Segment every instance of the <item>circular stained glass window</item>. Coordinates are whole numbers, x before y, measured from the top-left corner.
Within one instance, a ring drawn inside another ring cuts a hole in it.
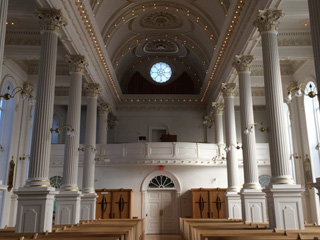
[[[159,62],[155,64],[151,67],[150,74],[151,78],[155,81],[159,83],[163,83],[167,82],[170,78],[172,74],[172,72],[171,67],[167,64],[163,62]]]

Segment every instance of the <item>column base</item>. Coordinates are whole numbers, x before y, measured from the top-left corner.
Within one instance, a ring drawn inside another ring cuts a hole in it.
[[[95,220],[96,210],[96,202],[97,194],[95,193],[86,193],[81,196],[81,205],[80,216],[80,220]]]
[[[18,206],[16,222],[16,229],[15,231],[19,233],[24,232],[37,232],[37,233],[49,231],[50,233],[52,230],[53,208],[54,197],[55,193],[55,188],[49,187],[23,187],[25,188],[20,188],[14,193],[18,195]]]
[[[266,200],[265,195],[267,194],[263,193],[260,189],[242,189],[240,193],[241,197],[242,213],[242,220],[245,222],[267,222],[266,211]]]
[[[240,196],[238,192],[226,192],[225,196],[226,200],[225,199],[226,205],[226,217],[229,219],[242,219],[241,202]]]
[[[280,230],[293,230],[304,229],[304,220],[302,202],[302,198],[301,194],[305,189],[298,185],[281,184],[281,185],[268,185],[264,191],[266,193],[267,199],[269,219],[269,226],[271,229],[276,228]]]
[[[81,192],[77,191],[60,191],[56,196],[56,203],[55,220],[55,224],[59,225],[64,224],[75,224],[79,223],[80,217],[80,208],[81,196]]]

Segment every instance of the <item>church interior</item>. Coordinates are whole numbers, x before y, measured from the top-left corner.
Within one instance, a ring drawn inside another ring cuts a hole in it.
[[[318,190],[320,186],[320,115],[318,87],[320,83],[320,2],[315,0],[31,0],[0,0],[0,239],[65,239],[150,240],[280,239],[320,239],[320,208]]]

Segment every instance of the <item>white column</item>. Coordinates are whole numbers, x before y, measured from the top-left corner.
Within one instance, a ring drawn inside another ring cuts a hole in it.
[[[260,10],[254,24],[258,29],[262,38],[263,61],[264,69],[265,94],[269,129],[269,144],[272,176],[270,184],[265,191],[267,195],[269,219],[269,224],[270,228],[285,229],[304,229],[304,223],[302,207],[301,194],[304,190],[300,185],[295,185],[293,180],[290,175],[289,158],[287,139],[285,133],[285,123],[283,105],[283,97],[277,38],[277,30],[279,23],[278,19],[283,15],[281,10]]]
[[[215,129],[215,141],[217,144],[219,148],[219,155],[221,158],[224,153],[223,146],[224,146],[223,127],[223,115],[224,105],[223,103],[213,102],[212,104],[214,117]]]
[[[258,169],[256,157],[256,141],[254,129],[254,119],[251,88],[250,75],[251,62],[253,61],[254,57],[250,55],[241,56],[237,55],[234,60],[233,64],[239,75],[240,110],[241,116],[241,132],[242,138],[243,158],[244,180],[244,184],[242,190],[241,189],[242,217],[243,221],[248,222],[266,222],[266,212],[265,193],[262,192],[258,177]]]
[[[108,121],[108,115],[110,108],[110,106],[106,103],[100,103],[98,107],[99,124],[98,127],[98,143],[102,145],[106,145],[107,143],[107,139]]]
[[[225,120],[226,149],[227,151],[227,164],[228,184],[228,188],[226,194],[226,204],[227,218],[232,219],[242,219],[241,206],[241,202],[239,193],[240,189],[239,185],[238,168],[238,164],[236,142],[236,127],[235,123],[234,102],[234,91],[236,87],[236,83],[223,83],[221,89],[224,98]]]
[[[51,185],[48,177],[49,173],[49,167],[51,144],[51,131],[54,102],[57,51],[58,33],[58,29],[66,23],[63,18],[60,10],[51,9],[49,10],[36,10],[35,15],[39,20],[42,27],[41,49],[40,53],[39,70],[37,88],[37,99],[35,107],[34,120],[34,125],[32,138],[29,170],[28,179],[24,188],[21,188],[16,192],[18,196],[18,212],[17,217],[16,232],[43,232],[52,230],[53,199],[54,199],[55,190]]]
[[[80,220],[95,220],[96,195],[94,187],[95,160],[96,137],[97,107],[97,98],[101,91],[101,86],[96,83],[85,83],[84,86],[87,96],[87,110],[86,117],[85,148],[85,152],[83,170],[83,184],[82,191],[83,195],[81,199],[81,209]]]
[[[80,219],[80,201],[81,193],[77,184],[78,178],[79,147],[80,131],[81,103],[83,69],[88,65],[83,55],[67,55],[65,57],[69,64],[70,73],[69,100],[67,119],[67,130],[69,134],[66,135],[64,156],[63,177],[63,184],[61,188],[60,193],[56,195],[56,207],[55,224],[77,224]],[[70,135],[70,129],[72,131]]]
[[[14,227],[16,224],[16,220],[18,204],[18,196],[14,192],[18,189],[24,186],[25,182],[26,174],[26,163],[28,160],[28,149],[30,137],[30,125],[32,118],[32,112],[33,106],[27,101],[22,101],[21,104],[22,112],[20,118],[21,126],[20,135],[18,146],[18,160],[16,161],[15,184],[13,193],[11,196],[10,214],[9,225],[10,227]],[[34,89],[34,85],[29,82],[24,82],[23,86],[23,90],[26,94],[24,95],[28,96],[33,95],[32,93]]]
[[[8,8],[8,4],[9,0],[1,0],[0,3],[0,42],[0,76],[2,76],[2,68],[3,62],[4,50],[6,31],[6,27]],[[0,86],[1,84],[1,78],[0,80]]]

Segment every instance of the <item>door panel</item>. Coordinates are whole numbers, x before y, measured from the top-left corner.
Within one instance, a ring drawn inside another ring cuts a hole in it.
[[[176,192],[174,191],[147,191],[147,215],[148,213],[147,220],[147,233],[150,234],[172,233],[176,233],[177,223],[177,219],[176,200],[175,196]]]

